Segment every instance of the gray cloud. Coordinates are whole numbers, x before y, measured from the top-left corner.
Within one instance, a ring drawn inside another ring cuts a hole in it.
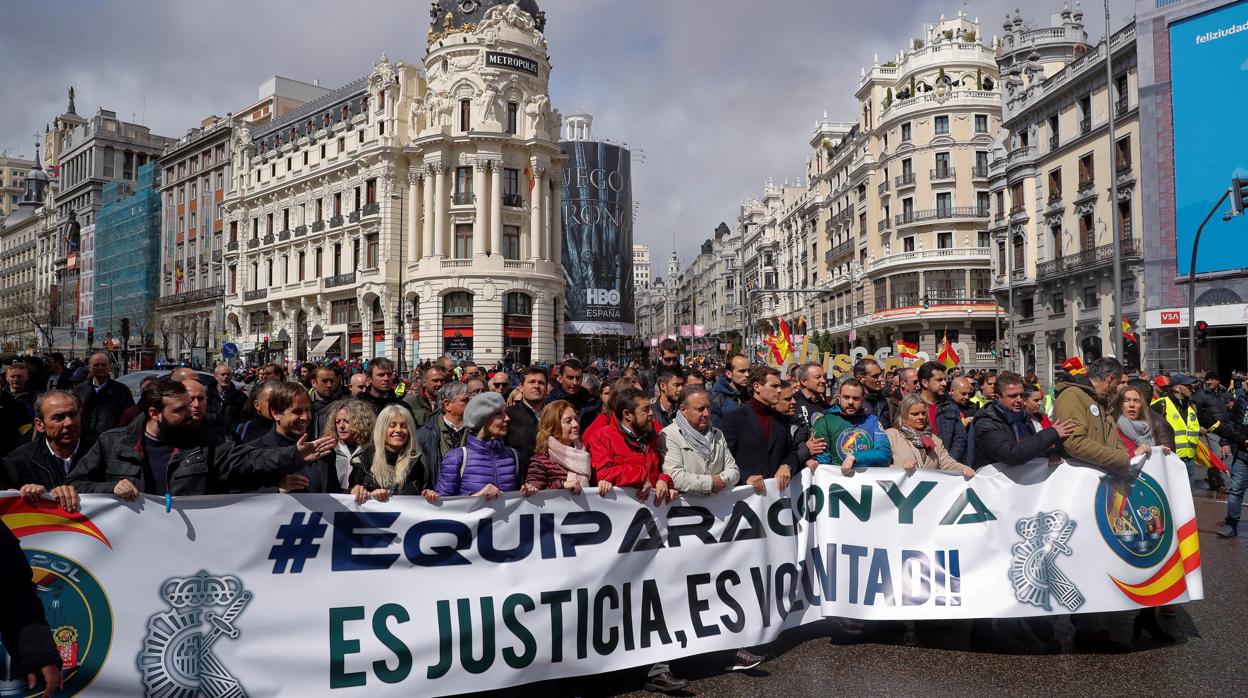
[[[853,120],[857,108],[853,95],[861,66],[870,66],[874,53],[887,60],[943,13],[954,15],[962,3],[927,0],[877,0],[868,4],[807,0],[768,2],[744,0],[538,0],[546,12],[553,65],[552,102],[566,114],[579,108],[594,114],[596,134],[644,150],[645,162],[634,167],[634,195],[640,206],[635,239],[653,247],[658,271],[673,248],[687,261],[721,220],[733,220],[738,202],[758,194],[767,179],[797,179],[803,172],[814,121],[826,111],[832,119]],[[76,85],[80,115],[102,107],[144,122],[158,133],[178,137],[208,114],[222,115],[253,100],[258,84],[274,73],[333,87],[365,74],[383,51],[393,59],[421,61],[428,19],[426,0],[373,0],[348,4],[326,0],[267,2],[224,0],[208,4],[122,0],[6,0],[0,10],[0,147],[31,156],[33,136],[65,108],[67,85]],[[1001,19],[1017,5],[1003,0],[973,0],[965,10],[980,19],[987,37],[1000,32]],[[1133,0],[1112,0],[1115,30],[1133,14]],[[1085,9],[1092,40],[1100,37],[1103,17],[1099,4]],[[1058,0],[1048,0],[1029,12],[1060,10]],[[1048,15],[1027,18],[1046,26]]]

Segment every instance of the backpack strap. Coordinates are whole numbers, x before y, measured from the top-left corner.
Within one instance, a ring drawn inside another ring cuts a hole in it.
[[[466,469],[466,465],[468,456],[468,450],[466,446],[464,446],[459,449],[463,452],[463,456],[461,462],[459,470],[459,474],[461,481],[461,487],[462,485],[462,479],[464,475]]]
[[[521,476],[521,465],[516,448],[508,447],[513,456],[513,461],[515,465],[515,477],[517,482],[519,483]]]

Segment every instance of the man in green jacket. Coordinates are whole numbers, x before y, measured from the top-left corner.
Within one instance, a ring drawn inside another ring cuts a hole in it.
[[[837,404],[828,410],[816,421],[812,430],[812,437],[825,440],[826,450],[815,458],[820,463],[840,466],[843,474],[850,475],[855,467],[887,467],[891,465],[892,457],[889,441],[877,416],[866,412],[863,405],[865,388],[857,379],[848,379],[840,385],[837,394]]]
[[[423,426],[437,410],[437,394],[440,388],[445,384],[446,372],[440,365],[434,365],[425,370],[421,377],[419,389],[413,390],[405,397],[405,401],[413,415],[417,429]]]

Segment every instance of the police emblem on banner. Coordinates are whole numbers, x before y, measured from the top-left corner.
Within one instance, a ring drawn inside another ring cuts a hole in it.
[[[1136,568],[1150,568],[1160,563],[1169,551],[1173,540],[1174,530],[1170,507],[1164,490],[1154,478],[1142,472],[1135,479],[1128,482],[1113,478],[1103,478],[1096,491],[1094,508],[1099,531],[1111,550],[1121,559]]]
[[[835,445],[837,453],[841,461],[857,452],[870,450],[874,444],[871,437],[865,430],[858,428],[850,428],[842,432],[838,437]]]
[[[1012,559],[1008,575],[1018,601],[1052,612],[1053,600],[1073,612],[1085,603],[1084,596],[1055,563],[1059,554],[1070,556],[1073,552],[1068,543],[1077,525],[1063,511],[1049,512],[1038,512],[1034,517],[1025,517],[1016,521],[1015,530],[1023,540],[1011,547]]]
[[[112,640],[113,618],[110,602],[99,582],[92,573],[76,561],[54,552],[29,548],[24,551],[33,571],[38,595],[44,607],[45,616],[51,628],[54,644],[60,657],[64,680],[64,695],[74,695],[82,692],[96,677],[105,663]],[[13,675],[8,656],[0,647],[0,696],[42,696],[42,688],[28,689],[26,675]]]
[[[148,631],[136,663],[143,677],[144,696],[166,698],[233,698],[246,695],[245,689],[213,653],[213,646],[224,636],[236,640],[242,632],[234,623],[254,595],[244,589],[236,576],[214,576],[202,570],[193,576],[166,580],[162,585],[160,593],[168,606],[167,610],[152,615],[147,622]]]

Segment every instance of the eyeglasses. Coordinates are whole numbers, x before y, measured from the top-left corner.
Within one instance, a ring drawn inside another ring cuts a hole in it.
[[[491,383],[491,387],[498,389],[504,389],[508,387],[509,383]]]

